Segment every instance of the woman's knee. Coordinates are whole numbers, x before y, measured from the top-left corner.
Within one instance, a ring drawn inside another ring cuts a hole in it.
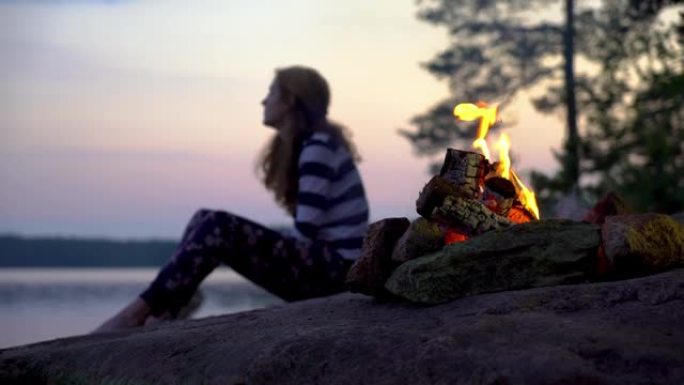
[[[191,229],[197,228],[208,223],[212,223],[216,221],[221,218],[228,216],[229,214],[224,211],[202,208],[197,210],[191,218],[188,224],[188,228]]]
[[[191,221],[200,221],[205,220],[208,218],[222,219],[234,217],[240,217],[236,215],[228,212],[224,210],[219,210],[203,208],[199,208],[194,214],[191,219]]]
[[[192,217],[191,216],[191,221],[198,219],[200,219],[208,216],[215,212],[219,211],[205,208],[199,208],[201,209],[196,210]]]
[[[190,219],[186,225],[185,230],[182,237],[181,243],[186,243],[192,239],[196,237],[201,228],[206,226],[206,223],[210,220],[212,216],[213,210],[205,209],[204,208],[196,211]]]

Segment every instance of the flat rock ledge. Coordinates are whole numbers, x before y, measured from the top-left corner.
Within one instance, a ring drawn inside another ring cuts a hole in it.
[[[400,302],[381,302],[370,297],[349,293],[254,311],[175,323],[108,334],[67,338],[0,351],[0,384],[106,384],[115,385],[176,384],[473,384],[507,385],[524,384],[684,384],[684,268],[656,275],[622,281],[549,287],[471,296],[436,306],[429,307]]]

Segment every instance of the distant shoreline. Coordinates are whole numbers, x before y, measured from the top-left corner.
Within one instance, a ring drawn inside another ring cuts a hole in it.
[[[66,267],[70,268],[79,267],[158,267],[167,262],[174,252],[178,243],[178,239],[149,238],[133,239],[120,239],[101,236],[94,237],[84,236],[51,235],[47,236],[28,236],[9,233],[0,234],[0,268],[33,267]],[[280,231],[285,229],[289,226],[271,226],[273,230]]]
[[[158,267],[170,258],[177,245],[177,240],[117,240],[100,237],[96,238],[88,238],[52,236],[23,236],[10,234],[0,235],[0,268],[19,267]]]

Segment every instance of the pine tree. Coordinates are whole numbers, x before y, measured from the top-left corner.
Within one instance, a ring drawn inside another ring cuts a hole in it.
[[[439,152],[458,141],[472,141],[474,128],[453,123],[452,109],[455,102],[483,100],[499,102],[503,107],[521,91],[542,84],[548,87],[545,95],[533,101],[537,109],[544,114],[568,107],[569,96],[576,95],[580,130],[575,147],[570,139],[556,156],[561,169],[551,177],[536,172],[533,183],[541,200],[552,201],[576,183],[579,174],[583,175],[579,187],[594,197],[610,189],[622,194],[637,208],[645,210],[671,211],[684,209],[682,168],[682,93],[682,19],[677,26],[662,24],[663,15],[682,5],[683,0],[604,0],[596,6],[584,1],[574,15],[574,56],[590,64],[589,69],[577,75],[575,92],[568,88],[562,58],[568,40],[561,9],[563,5],[572,10],[572,1],[512,0],[419,0],[419,19],[448,29],[451,44],[423,66],[433,75],[448,82],[451,96],[425,113],[414,118],[415,131],[400,131],[412,143],[419,154],[428,155]],[[577,154],[582,156],[577,168]]]

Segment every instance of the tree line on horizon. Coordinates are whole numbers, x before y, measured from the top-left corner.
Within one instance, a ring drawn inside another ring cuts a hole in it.
[[[636,210],[672,213],[684,210],[684,58],[684,0],[602,0],[590,1],[556,0],[417,0],[418,19],[445,28],[449,36],[449,45],[422,66],[438,79],[448,81],[450,96],[412,120],[415,131],[400,130],[400,134],[409,140],[419,155],[433,155],[454,144],[468,149],[475,133],[474,125],[455,124],[452,112],[455,103],[483,100],[499,103],[502,109],[523,91],[537,91],[531,101],[539,113],[545,114],[563,111],[566,122],[566,136],[562,149],[553,153],[558,163],[558,171],[550,175],[532,171],[532,183],[544,212],[565,195],[577,194],[588,201],[594,201],[613,190]],[[580,70],[575,69],[575,62],[581,63]]]
[[[167,240],[127,240],[97,239],[66,237],[26,237],[15,235],[0,235],[0,268],[17,267],[159,267],[169,260],[177,245],[177,241]]]

